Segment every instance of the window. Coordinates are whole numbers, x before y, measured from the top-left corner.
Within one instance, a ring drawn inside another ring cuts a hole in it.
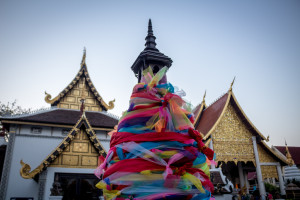
[[[32,127],[31,129],[31,133],[36,134],[41,134],[42,130],[42,128],[40,127]]]
[[[54,178],[54,183],[52,184],[52,188],[50,189],[51,193],[50,196],[63,196],[64,199],[83,199],[87,200],[98,199],[102,194],[101,190],[95,187],[95,186],[99,181],[99,179],[93,174],[86,174],[64,173],[55,173]]]

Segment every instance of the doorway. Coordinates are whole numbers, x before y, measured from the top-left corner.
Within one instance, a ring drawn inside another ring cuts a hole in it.
[[[95,175],[91,174],[87,174],[65,173],[55,173],[55,176],[53,186],[51,189],[51,195],[54,196],[63,196],[62,200],[99,200],[100,196],[102,196],[102,191],[94,186],[99,182],[99,180]]]

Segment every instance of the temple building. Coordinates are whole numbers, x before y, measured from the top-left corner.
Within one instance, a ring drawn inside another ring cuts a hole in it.
[[[98,156],[106,156],[106,152],[109,148],[109,137],[107,133],[111,131],[118,122],[118,118],[106,112],[114,107],[114,101],[110,101],[107,105],[97,91],[90,78],[85,61],[86,55],[85,50],[84,52],[79,72],[67,87],[53,99],[46,93],[45,101],[51,105],[50,109],[40,111],[29,114],[13,116],[2,117],[1,121],[5,129],[9,135],[9,140],[6,149],[5,160],[3,168],[0,190],[0,200],[15,199],[15,200],[22,199],[62,199],[63,195],[67,199],[89,199],[98,198],[102,192],[94,187],[98,180],[94,175],[94,170],[98,165]]]
[[[287,161],[272,149],[264,142],[269,140],[261,133],[257,129],[248,118],[239,104],[232,90],[233,81],[231,85],[227,93],[226,93],[209,106],[206,105],[204,96],[202,103],[197,106],[194,111],[196,118],[194,125],[197,130],[201,133],[206,144],[216,152],[216,161],[218,165],[222,165],[222,170],[226,175],[235,185],[238,184],[241,188],[246,187],[249,192],[248,172],[256,172],[257,181],[261,195],[265,195],[264,181],[271,179],[276,179],[279,183],[281,194],[285,195],[284,185],[282,173],[282,166],[287,165]]]
[[[93,190],[95,178],[92,174],[98,163],[97,157],[101,155],[105,156],[108,149],[110,139],[107,133],[112,130],[119,120],[107,112],[115,106],[113,101],[106,104],[92,83],[88,73],[85,61],[86,54],[84,53],[79,72],[67,87],[52,100],[50,95],[46,93],[45,101],[52,105],[50,109],[26,115],[5,117],[0,119],[10,136],[7,146],[0,190],[0,200],[13,198],[42,199],[57,199],[64,194],[81,196],[86,194],[86,190],[82,192],[80,188],[89,188]],[[233,81],[228,91],[208,107],[204,96],[202,102],[194,110],[195,121],[194,126],[202,135],[204,142],[216,152],[216,165],[211,168],[220,167],[225,175],[237,186],[244,187],[249,191],[248,173],[255,172],[260,193],[264,199],[265,192],[264,181],[271,180],[278,182],[281,194],[285,195],[282,167],[288,164],[287,159],[266,144],[267,139],[250,121],[239,104],[232,90]],[[151,20],[149,20],[145,48],[138,56],[131,67],[139,83],[143,70],[150,66],[155,74],[164,66],[170,68],[172,64],[172,59],[160,52],[156,46],[156,38],[153,33]],[[88,193],[95,196],[99,195],[96,190]]]

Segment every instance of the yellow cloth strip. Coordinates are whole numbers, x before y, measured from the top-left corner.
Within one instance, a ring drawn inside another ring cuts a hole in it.
[[[189,173],[185,173],[183,176],[183,178],[189,181],[194,184],[197,189],[202,193],[205,193],[205,190],[203,189],[201,181],[193,175]]]
[[[103,190],[103,194],[104,194],[106,200],[111,200],[120,195],[122,193],[118,190],[107,190],[106,188],[107,184],[103,182],[98,182],[96,185],[96,187]]]

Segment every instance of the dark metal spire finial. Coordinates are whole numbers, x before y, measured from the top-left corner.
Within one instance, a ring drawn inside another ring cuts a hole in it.
[[[156,47],[156,43],[155,40],[156,38],[153,33],[152,24],[151,19],[149,19],[148,26],[148,33],[145,39],[146,41],[145,46],[147,47],[144,49],[151,49],[156,50],[158,51]]]
[[[151,19],[149,19],[148,26],[148,35],[153,35],[152,24]]]

